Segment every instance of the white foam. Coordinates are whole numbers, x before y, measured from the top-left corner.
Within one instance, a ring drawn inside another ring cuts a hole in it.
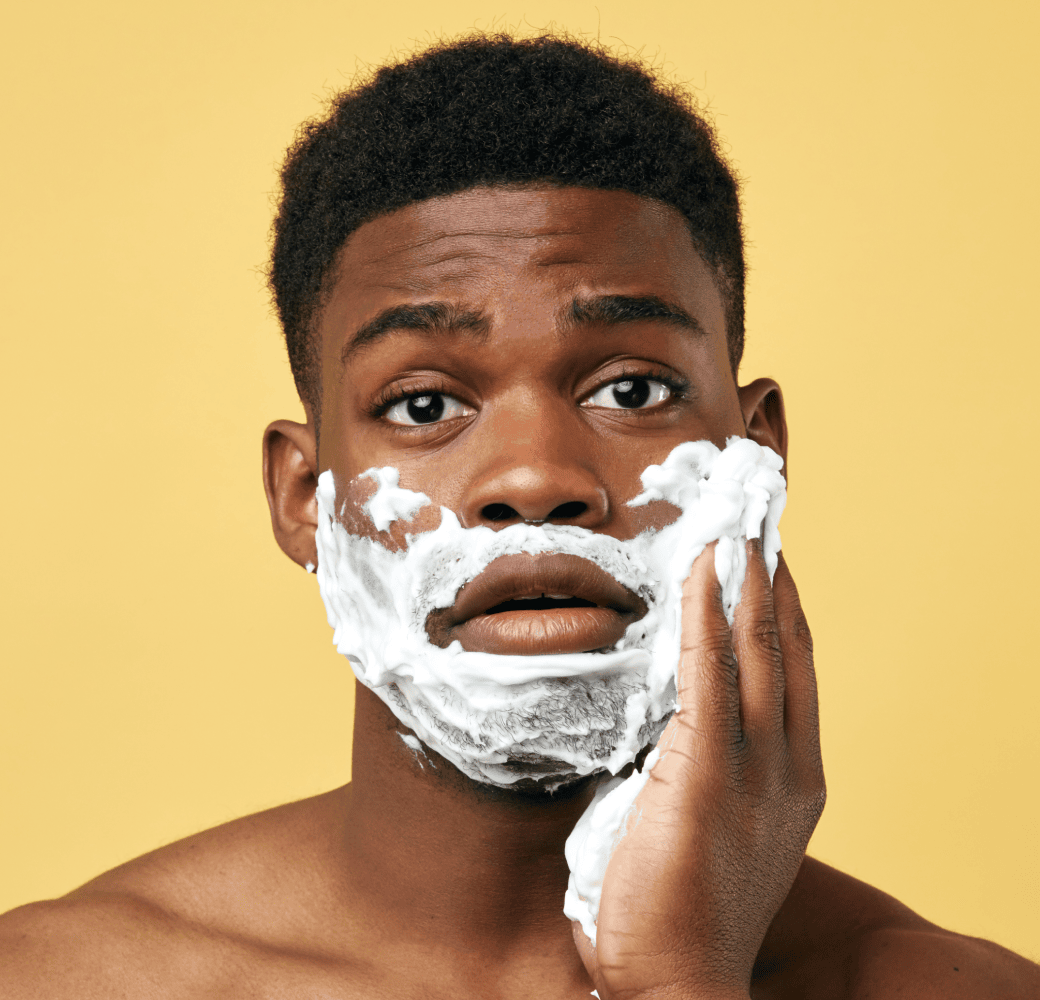
[[[407,747],[413,751],[414,758],[422,770],[425,770],[424,761],[436,769],[427,756],[420,741],[413,735],[398,732],[398,736]]]
[[[748,439],[732,437],[721,451],[709,441],[685,442],[641,475],[643,492],[629,502],[633,507],[666,500],[681,511],[673,523],[625,541],[575,526],[516,524],[497,530],[484,526],[464,529],[453,512],[442,506],[440,524],[434,530],[405,535],[407,546],[392,550],[376,539],[350,534],[336,516],[337,489],[330,470],[318,477],[318,579],[337,649],[348,657],[359,680],[374,691],[419,738],[474,779],[503,786],[531,776],[549,784],[603,769],[615,775],[659,736],[675,707],[675,676],[679,655],[682,584],[703,547],[718,539],[714,560],[727,617],[731,622],[747,566],[743,539],[760,537],[771,579],[781,543],[777,525],[786,499],[781,457]],[[496,655],[431,644],[425,629],[428,613],[452,605],[459,590],[499,556],[524,552],[573,554],[591,560],[643,599],[649,610],[609,652],[528,656]],[[649,766],[625,780],[602,786],[566,845],[571,875],[564,911],[594,940],[599,891],[609,858]],[[385,531],[394,520],[407,520],[431,502],[426,495],[400,488],[398,470],[387,467],[362,474],[377,483],[376,493],[363,505],[377,531]]]
[[[425,494],[399,488],[399,470],[389,467],[371,468],[358,477],[372,479],[377,485],[377,490],[363,506],[378,531],[385,531],[393,520],[410,519],[420,508],[432,502]]]
[[[583,813],[565,844],[565,853],[570,874],[564,905],[564,913],[568,918],[579,922],[592,943],[596,944],[596,924],[604,876],[612,853],[627,831],[629,816],[633,813],[635,800],[649,778],[650,770],[659,758],[660,751],[656,747],[648,756],[641,771],[636,771],[626,779],[614,778],[601,784],[590,804]]]

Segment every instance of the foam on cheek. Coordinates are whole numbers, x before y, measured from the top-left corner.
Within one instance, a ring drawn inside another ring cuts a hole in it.
[[[666,500],[681,510],[676,522],[625,541],[573,526],[517,524],[496,531],[487,527],[463,528],[454,513],[444,507],[436,530],[406,535],[407,547],[392,552],[375,540],[350,534],[335,516],[337,496],[331,471],[319,477],[318,578],[337,649],[347,656],[358,679],[372,689],[417,736],[475,780],[506,786],[530,776],[549,785],[604,769],[615,775],[659,736],[676,705],[675,675],[679,660],[682,586],[696,557],[716,539],[715,564],[727,618],[731,624],[746,570],[745,538],[760,538],[771,579],[781,542],[777,526],[786,497],[780,456],[748,439],[730,438],[722,451],[708,441],[683,443],[641,475],[643,490],[631,506]],[[461,588],[502,554],[570,553],[591,560],[643,599],[649,610],[643,619],[630,625],[615,648],[607,652],[508,657],[464,650],[457,641],[444,650],[431,644],[424,626],[430,611],[450,606]],[[566,844],[571,875],[564,908],[594,942],[601,886],[609,859],[657,754],[653,752],[641,772],[603,784]],[[430,502],[425,495],[400,488],[398,471],[389,467],[364,472],[378,487],[364,506],[376,529],[384,532],[393,520],[409,519]]]
[[[393,520],[409,520],[422,507],[431,503],[426,494],[399,488],[399,470],[392,467],[370,468],[358,478],[373,480],[377,486],[376,492],[363,506],[378,531],[386,531]]]

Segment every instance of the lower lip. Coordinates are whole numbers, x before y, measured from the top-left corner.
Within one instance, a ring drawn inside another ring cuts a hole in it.
[[[591,608],[581,607],[555,610],[509,611],[475,616],[450,629],[450,639],[458,639],[465,650],[503,655],[531,655],[587,652],[610,647],[621,639],[632,617],[607,608],[597,607]]]

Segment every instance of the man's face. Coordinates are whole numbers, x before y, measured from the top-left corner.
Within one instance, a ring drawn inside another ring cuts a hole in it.
[[[341,253],[334,290],[321,321],[323,401],[319,470],[331,469],[343,486],[371,466],[396,466],[401,484],[456,512],[465,527],[549,520],[629,539],[665,514],[625,505],[641,489],[639,474],[684,440],[709,439],[721,447],[729,435],[744,435],[745,426],[727,352],[724,305],[709,268],[695,251],[683,216],[669,206],[628,193],[568,188],[484,188],[422,202],[369,222],[352,235]]]
[[[667,716],[679,593],[668,566],[686,550],[657,529],[674,522],[680,510],[663,500],[632,507],[646,467],[662,463],[680,443],[749,435],[782,455],[787,441],[777,384],[763,379],[737,390],[729,364],[722,299],[677,210],[628,193],[565,188],[486,188],[426,201],[371,221],[351,236],[340,255],[337,278],[321,319],[323,410],[319,450],[313,426],[277,421],[267,429],[265,473],[276,535],[285,551],[300,564],[317,563],[331,625],[360,679],[424,740],[477,780],[509,785],[522,775],[556,784],[564,776],[620,767],[657,735]],[[410,514],[375,526],[371,469],[389,466]],[[433,503],[411,505],[419,492]]]

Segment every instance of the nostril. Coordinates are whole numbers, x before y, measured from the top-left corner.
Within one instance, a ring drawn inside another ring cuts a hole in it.
[[[582,515],[589,508],[586,503],[578,501],[573,501],[559,505],[550,512],[548,519],[553,520],[563,520],[576,518]]]
[[[518,512],[508,505],[500,503],[492,503],[483,507],[481,512],[483,519],[494,522],[503,521],[519,518]]]

